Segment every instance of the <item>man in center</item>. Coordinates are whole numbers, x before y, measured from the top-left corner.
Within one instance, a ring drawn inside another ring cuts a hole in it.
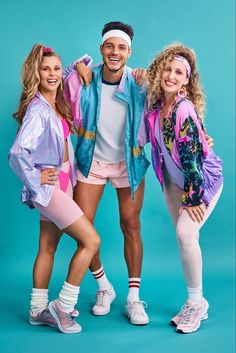
[[[120,226],[124,236],[124,253],[128,271],[129,281],[129,287],[125,309],[126,314],[131,324],[138,325],[144,325],[150,322],[144,308],[144,304],[139,297],[143,250],[140,229],[140,215],[144,194],[144,176],[149,165],[144,153],[142,140],[143,132],[141,123],[145,108],[146,93],[135,81],[132,75],[132,70],[125,65],[132,52],[131,45],[133,37],[133,31],[132,27],[121,22],[110,22],[104,26],[102,33],[102,41],[100,49],[103,60],[101,65],[92,66],[93,79],[88,87],[81,84],[76,71],[72,71],[65,81],[65,86],[67,97],[70,102],[76,123],[78,135],[78,140],[75,154],[78,168],[77,173],[77,184],[75,189],[74,198],[89,220],[93,223],[98,205],[104,191],[105,185],[109,181],[116,190],[119,204]],[[109,313],[112,301],[116,298],[115,290],[106,275],[98,252],[91,261],[90,269],[98,284],[96,302],[92,309],[93,315],[105,315]]]

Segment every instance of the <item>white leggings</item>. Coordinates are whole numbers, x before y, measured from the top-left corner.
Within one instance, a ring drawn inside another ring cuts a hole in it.
[[[221,187],[214,197],[209,205],[206,209],[204,219],[201,223],[195,222],[191,219],[187,211],[183,210],[181,217],[178,212],[181,204],[183,190],[176,185],[175,183],[171,182],[167,176],[165,176],[164,189],[164,193],[168,208],[176,227],[176,233],[182,265],[186,281],[187,287],[193,288],[202,287],[202,256],[199,244],[199,231],[210,215],[216,205],[222,191],[223,185]]]

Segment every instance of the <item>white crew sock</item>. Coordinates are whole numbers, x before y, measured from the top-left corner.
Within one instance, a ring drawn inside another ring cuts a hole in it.
[[[133,277],[131,278],[129,278],[129,290],[128,294],[127,301],[133,302],[135,301],[139,301],[139,293],[141,278],[137,278]]]
[[[192,303],[197,304],[201,302],[203,297],[202,286],[198,286],[200,287],[193,288],[187,287],[188,295],[188,301],[190,301]]]

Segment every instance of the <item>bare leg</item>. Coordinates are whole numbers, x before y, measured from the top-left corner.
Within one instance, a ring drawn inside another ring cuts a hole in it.
[[[81,331],[81,327],[75,320],[72,314],[78,299],[79,289],[80,284],[90,263],[100,244],[100,239],[93,226],[87,218],[83,215],[70,225],[64,229],[64,232],[71,236],[75,241],[80,243],[80,247],[76,251],[71,260],[66,280],[59,294],[59,299],[49,303],[49,309],[51,314],[55,319],[60,330],[65,333],[76,333]]]
[[[103,193],[105,186],[106,185],[97,185],[80,182],[77,182],[74,193],[74,199],[75,201],[83,211],[85,215],[93,225],[97,208]],[[101,263],[99,255],[99,250],[98,250],[91,261],[90,268],[91,271],[95,271],[101,267]]]
[[[132,198],[130,188],[124,188],[116,189],[118,197],[120,214],[120,223],[121,227],[124,237],[124,253],[127,266],[128,270],[129,277],[140,277],[141,275],[143,249],[140,231],[141,230],[140,219],[140,214],[143,202],[144,194],[144,186],[145,184],[143,180],[136,191],[134,201]]]
[[[58,243],[59,243],[62,233],[54,223],[45,221],[40,221],[40,231],[39,248],[37,256],[35,262],[33,270],[33,284],[34,288],[38,288],[47,289],[48,287],[52,271],[54,260],[54,255],[56,251]]]
[[[72,224],[65,229],[64,228],[64,232],[71,236],[75,240],[80,243],[80,246],[75,253],[71,260],[67,277],[66,281],[71,284],[75,286],[79,286],[81,281],[84,276],[86,271],[89,266],[92,259],[94,255],[97,251],[100,244],[100,240],[98,235],[92,224],[90,222],[85,216],[82,216]]]

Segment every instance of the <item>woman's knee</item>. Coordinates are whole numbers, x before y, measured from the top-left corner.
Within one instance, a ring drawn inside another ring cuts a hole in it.
[[[39,247],[39,251],[41,254],[45,254],[50,256],[54,256],[55,253],[57,249],[58,243],[57,241],[50,241],[42,243],[41,243]]]
[[[196,241],[197,237],[197,232],[183,224],[177,224],[176,229],[176,237],[178,242],[180,246],[185,247],[191,246],[192,243]]]
[[[100,237],[96,234],[92,236],[89,242],[88,242],[86,247],[88,248],[90,252],[92,252],[93,255],[95,255],[98,251],[100,247],[101,242]]]

